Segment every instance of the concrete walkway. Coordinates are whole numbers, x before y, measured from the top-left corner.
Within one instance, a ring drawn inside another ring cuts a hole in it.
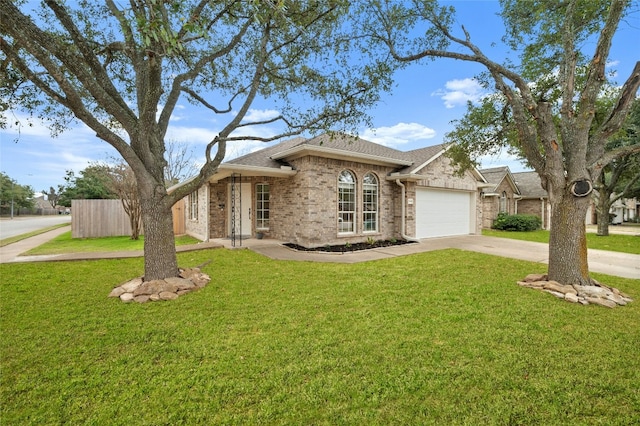
[[[472,235],[426,239],[416,243],[341,254],[310,252],[299,252],[288,248],[280,241],[268,239],[248,239],[236,244],[236,249],[242,248],[249,249],[272,259],[300,261],[345,263],[355,263],[401,256],[423,252],[452,248],[541,263],[548,263],[548,244],[521,241],[504,238]],[[60,234],[69,231],[64,227],[35,236],[0,248],[0,263],[97,259],[139,257],[144,254],[140,251],[84,253],[36,256],[20,256],[21,253],[38,246]],[[640,255],[598,250],[588,250],[589,271],[627,278],[640,279]],[[177,247],[177,252],[223,247],[232,249],[231,241],[227,239],[216,239],[209,242]]]
[[[93,252],[71,253],[52,255],[22,256],[26,251],[39,246],[64,233],[69,231],[70,227],[61,227],[17,242],[0,248],[0,263],[34,262],[53,261],[86,260],[127,258],[140,257],[144,256],[142,250],[135,251],[105,252]],[[224,245],[215,242],[197,243],[199,244],[185,245],[176,247],[176,252],[181,252],[212,248],[220,248]]]

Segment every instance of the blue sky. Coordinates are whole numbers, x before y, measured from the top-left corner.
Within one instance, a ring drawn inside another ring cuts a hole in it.
[[[374,129],[361,128],[360,135],[365,139],[403,150],[409,150],[441,143],[445,134],[453,129],[450,121],[463,117],[467,100],[478,100],[484,93],[472,77],[484,70],[477,65],[446,59],[440,59],[410,66],[395,75],[396,86],[391,94],[384,95],[381,101],[371,112]],[[23,185],[30,185],[37,191],[63,184],[66,170],[81,171],[92,161],[100,161],[117,154],[107,143],[96,138],[92,131],[82,124],[54,138],[42,123],[37,123],[32,127],[21,127],[19,135],[16,128],[0,130],[0,170]],[[496,15],[498,8],[497,1],[468,0],[450,2],[456,7],[458,20],[470,33],[473,41],[492,59],[501,59],[505,52],[499,41],[504,30],[501,21]],[[214,121],[185,101],[179,104],[173,115],[167,139],[191,144],[195,159],[203,157],[205,144],[210,141],[219,129]],[[620,85],[626,79],[640,55],[640,12],[636,11],[622,23],[615,37],[609,61],[609,70],[616,70]],[[526,169],[514,159],[504,155],[498,158],[481,158],[482,167],[509,166],[514,173]],[[261,142],[231,143],[226,160],[266,146]],[[274,115],[273,107],[267,100],[255,104],[250,114],[255,117]],[[26,116],[19,111],[9,111],[9,123]],[[276,129],[262,128],[267,135]],[[585,46],[591,52],[594,46]]]

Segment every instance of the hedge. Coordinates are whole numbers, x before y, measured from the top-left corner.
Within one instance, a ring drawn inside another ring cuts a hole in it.
[[[541,219],[537,216],[533,215],[521,214],[510,215],[506,213],[499,213],[497,218],[493,221],[493,228],[498,230],[513,231],[531,231],[540,229],[541,225]]]

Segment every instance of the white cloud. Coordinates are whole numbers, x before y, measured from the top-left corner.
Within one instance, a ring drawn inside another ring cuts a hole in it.
[[[202,144],[207,144],[213,140],[218,133],[218,129],[182,126],[169,126],[165,140],[175,140],[179,142]]]
[[[368,129],[361,134],[362,138],[383,145],[392,147],[420,140],[430,139],[435,137],[436,133],[433,129],[417,123],[402,123],[402,122],[390,127],[381,127],[373,129]]]
[[[446,82],[444,89],[440,89],[432,93],[432,96],[439,96],[444,101],[445,107],[449,109],[458,106],[464,106],[469,101],[475,102],[481,99],[485,92],[479,83],[474,79],[470,78],[466,78],[462,80],[457,79]]]
[[[275,118],[279,116],[280,112],[270,109],[261,110],[257,109],[250,109],[245,116],[242,121],[245,122],[255,122],[267,120]]]

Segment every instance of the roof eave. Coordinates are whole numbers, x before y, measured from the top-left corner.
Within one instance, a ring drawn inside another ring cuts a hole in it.
[[[209,180],[212,184],[232,175],[234,173],[238,173],[245,176],[257,176],[280,177],[290,177],[296,175],[297,171],[288,166],[281,166],[280,168],[256,166],[237,164],[223,163],[218,168],[218,170]]]

